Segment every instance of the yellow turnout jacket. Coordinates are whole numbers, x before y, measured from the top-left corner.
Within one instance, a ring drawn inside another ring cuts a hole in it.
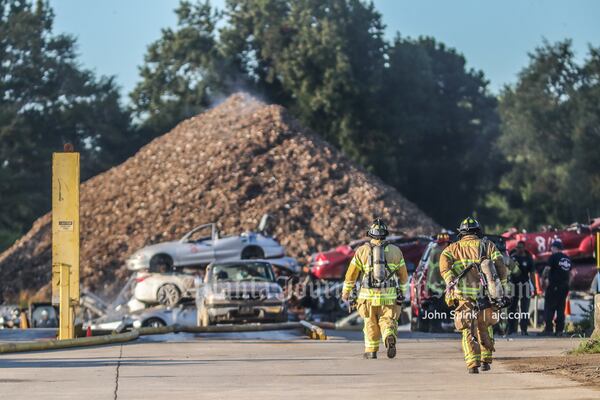
[[[447,285],[466,268],[470,263],[481,263],[480,256],[485,257],[493,261],[497,272],[503,286],[506,287],[508,271],[504,263],[503,257],[491,240],[486,240],[483,254],[480,255],[480,243],[482,239],[475,235],[466,235],[458,241],[449,245],[442,253],[440,259],[440,272]],[[481,289],[480,279],[476,269],[471,269],[454,288],[454,295],[467,299],[477,299],[479,293]]]
[[[346,273],[344,282],[343,293],[349,293],[354,287],[357,280],[371,271],[370,258],[371,247],[366,243],[357,249]],[[384,251],[388,271],[392,276],[395,274],[398,280],[402,293],[406,294],[408,291],[408,276],[405,261],[401,250],[396,246],[392,244],[386,244]],[[373,289],[362,287],[359,293],[358,300],[369,300],[373,306],[395,304],[397,295],[396,288],[392,287],[377,289]],[[379,245],[382,241],[371,239],[371,245]]]

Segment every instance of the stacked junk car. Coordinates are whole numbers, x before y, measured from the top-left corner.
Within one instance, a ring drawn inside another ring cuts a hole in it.
[[[234,235],[224,236],[220,234],[216,223],[203,224],[192,229],[178,240],[149,245],[133,253],[127,260],[127,268],[133,273],[113,304],[108,305],[91,293],[87,293],[82,303],[89,313],[101,317],[91,321],[89,325],[97,329],[114,329],[118,327],[154,327],[175,325],[190,326],[206,326],[217,323],[282,322],[287,321],[287,303],[283,289],[291,277],[299,275],[300,267],[294,258],[285,256],[285,249],[267,232],[273,219],[265,213],[257,230]]]

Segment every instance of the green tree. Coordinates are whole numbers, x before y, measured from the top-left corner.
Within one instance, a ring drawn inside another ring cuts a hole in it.
[[[372,130],[375,125],[375,96],[381,84],[386,44],[383,38],[384,28],[380,15],[371,3],[364,3],[358,0],[301,0],[297,1],[267,0],[252,2],[240,0],[229,0],[226,14],[228,23],[221,32],[223,53],[258,92],[290,109],[299,119],[342,149],[350,156],[368,166],[368,141],[362,140],[373,134]]]
[[[292,100],[288,91],[284,88],[278,71],[279,61],[282,52],[289,44],[297,30],[293,23],[290,24],[289,18],[291,5],[289,0],[258,0],[253,2],[245,0],[227,0],[223,15],[227,25],[220,30],[220,49],[231,68],[229,72],[237,77],[236,84],[243,89],[248,89],[279,104],[289,104]]]
[[[383,137],[377,147],[384,150],[382,158],[371,157],[376,163],[376,172],[443,225],[453,228],[465,215],[473,213],[477,209],[480,196],[493,187],[499,176],[494,161],[496,152],[494,144],[499,134],[496,110],[496,99],[487,90],[488,83],[481,71],[468,70],[463,56],[430,38],[404,39],[398,36],[390,47],[388,63],[381,92],[380,105]]]
[[[131,94],[133,109],[137,118],[141,121],[141,132],[148,139],[167,131],[183,119],[193,116],[209,107],[211,103],[221,92],[226,79],[224,60],[220,57],[215,37],[215,26],[219,18],[219,13],[212,9],[208,1],[194,4],[183,0],[176,10],[178,21],[178,30],[163,29],[161,38],[148,47],[144,64],[140,69],[141,79]]]
[[[0,205],[0,248],[5,247],[28,227],[32,221],[50,208],[51,151],[61,150],[64,142],[71,142],[82,154],[82,178],[85,179],[123,159],[132,151],[129,141],[129,114],[120,107],[118,90],[112,78],[96,79],[92,73],[81,68],[77,63],[74,38],[66,35],[56,35],[52,33],[53,13],[46,2],[0,0],[0,106],[0,191],[2,195]]]
[[[600,131],[598,123],[600,118],[600,74],[598,49],[590,49],[589,56],[582,66],[577,64],[571,46],[568,40],[554,44],[546,43],[530,54],[530,63],[521,71],[516,86],[506,86],[501,96],[500,113],[502,120],[502,135],[499,144],[507,166],[507,171],[502,178],[499,190],[488,197],[488,204],[496,210],[502,223],[531,229],[542,223],[561,224],[586,219],[588,211],[592,213],[600,213],[600,163],[595,151],[600,143]]]

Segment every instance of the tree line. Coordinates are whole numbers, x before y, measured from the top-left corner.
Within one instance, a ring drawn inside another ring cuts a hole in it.
[[[176,9],[177,27],[163,29],[160,38],[148,46],[139,80],[128,100],[122,99],[114,77],[97,76],[78,63],[73,36],[53,33],[53,13],[46,0],[0,0],[0,249],[5,248],[28,229],[34,219],[50,209],[50,155],[68,141],[82,151],[82,179],[86,179],[124,160],[153,138],[164,133],[180,121],[208,109],[216,99],[242,89],[287,107],[298,119],[410,199],[442,225],[452,227],[467,214],[477,214],[493,230],[513,226],[531,229],[544,223],[563,224],[600,214],[600,159],[593,153],[600,144],[600,48],[590,47],[583,62],[577,63],[570,40],[554,43],[545,42],[532,51],[515,84],[505,86],[497,96],[490,92],[484,72],[467,67],[464,56],[431,37],[409,38],[398,34],[391,40],[386,39],[383,19],[372,3],[359,0],[228,0],[223,11],[213,8],[208,1],[182,1]]]

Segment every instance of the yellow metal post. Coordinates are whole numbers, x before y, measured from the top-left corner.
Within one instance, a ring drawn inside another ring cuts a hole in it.
[[[596,255],[597,269],[600,270],[600,232],[597,232],[596,235]]]
[[[596,287],[596,293],[594,297],[594,324],[595,328],[593,334],[596,337],[600,337],[600,232],[597,232],[595,237],[596,241],[596,245],[595,252],[597,268]]]
[[[73,316],[70,298],[70,266],[66,264],[59,264],[60,272],[59,292],[60,302],[59,331],[59,340],[73,339],[74,337]]]
[[[66,339],[73,338],[73,318],[74,312],[72,307],[79,302],[79,195],[80,173],[80,160],[79,153],[68,151],[53,154],[52,181],[52,304],[60,304],[60,320],[59,339]]]
[[[597,285],[596,289],[598,294],[600,294],[600,232],[596,232],[596,247],[595,252],[597,268]]]

